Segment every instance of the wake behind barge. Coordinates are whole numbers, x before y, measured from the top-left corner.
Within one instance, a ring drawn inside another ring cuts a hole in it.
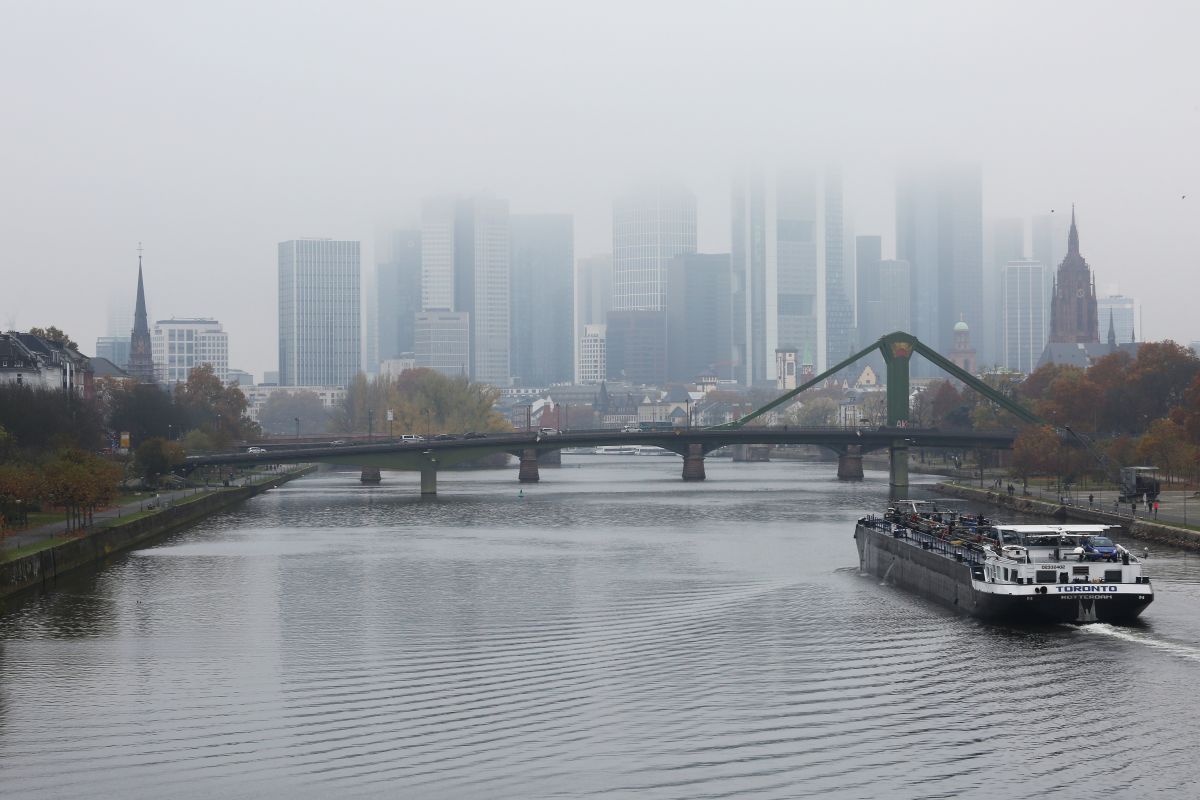
[[[994,524],[981,516],[968,516],[944,509],[945,505],[924,501],[902,501],[889,508],[883,517],[871,515],[858,520],[855,533],[861,570],[969,614],[988,620],[1024,623],[1130,622],[1153,601],[1153,589],[1140,559],[1105,536],[1110,525],[1020,525]]]

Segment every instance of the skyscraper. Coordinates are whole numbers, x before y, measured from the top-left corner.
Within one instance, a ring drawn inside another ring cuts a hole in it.
[[[860,253],[865,271],[859,274],[859,285],[862,290],[862,301],[858,312],[860,323],[859,327],[860,349],[876,341],[883,335],[897,331],[911,331],[912,322],[910,309],[911,287],[909,263],[903,261],[878,259],[878,237],[860,237],[860,246],[866,245]],[[876,370],[883,367],[882,357],[872,353],[867,360]]]
[[[982,180],[979,165],[906,172],[899,177],[897,184],[896,217],[897,259],[908,261],[911,267],[913,333],[924,342],[940,352],[948,353],[953,346],[954,325],[961,317],[972,330],[982,330]]]
[[[1122,295],[1110,295],[1097,299],[1098,319],[1098,324],[1101,330],[1107,331],[1111,319],[1116,341],[1119,345],[1135,341],[1136,337],[1135,308],[1135,302],[1134,298]]]
[[[381,361],[399,358],[401,354],[415,352],[414,326],[415,314],[421,310],[421,234],[419,230],[397,230],[390,233],[387,259],[378,264],[376,272],[376,310],[378,345],[378,357]]]
[[[675,255],[696,252],[696,199],[691,191],[679,186],[657,185],[638,190],[617,198],[613,205],[613,292],[612,309],[607,316],[607,364],[610,377],[621,377],[639,383],[660,385],[666,380],[666,291],[668,264]]]
[[[696,198],[691,191],[680,186],[657,185],[643,188],[617,198],[613,205],[613,309],[622,311],[643,310],[659,311],[664,310],[668,262],[676,255],[696,252]]]
[[[818,201],[818,176],[814,170],[787,169],[768,176],[755,171],[734,183],[732,208],[733,344],[738,365],[738,379],[748,385],[775,381],[776,349],[792,349],[813,363],[824,355],[819,348],[819,279],[824,255]],[[840,220],[834,227],[837,232],[836,251],[843,251]],[[845,325],[850,313],[839,310],[839,329]],[[834,194],[840,218],[840,189]],[[840,278],[834,288],[844,291]]]
[[[1067,253],[1057,270],[1051,306],[1051,327],[1049,341],[1053,343],[1081,343],[1098,342],[1098,312],[1094,281],[1089,265],[1080,253],[1078,233],[1073,208],[1072,210]]]
[[[666,312],[661,310],[614,310],[607,315],[606,336],[606,370],[608,379],[626,381],[634,384],[660,386],[666,382]]]
[[[851,291],[854,283],[850,278],[845,249],[846,237],[844,231],[843,202],[843,191],[840,171],[835,169],[826,170],[824,181],[824,242],[825,306],[825,365],[834,365],[854,352],[854,309]]]
[[[682,254],[672,259],[668,269],[667,294],[667,377],[669,381],[689,382],[702,375],[714,375],[719,378],[730,379],[733,373],[731,327],[730,259],[728,254]]]
[[[278,248],[279,315],[279,354],[280,384],[286,386],[306,385],[346,386],[361,369],[360,258],[360,242],[325,239],[299,239],[281,242]]]
[[[1000,365],[1028,375],[1035,369],[1045,346],[1047,336],[1044,267],[1040,262],[1029,260],[1012,260],[1005,265],[1003,274],[1002,309],[1003,335],[1001,341]]]
[[[126,370],[131,377],[142,383],[154,383],[156,378],[153,356],[153,346],[149,330],[143,280],[141,247],[139,242],[138,277],[133,327],[131,331],[128,366]]]
[[[556,214],[511,215],[511,283],[510,346],[513,377],[522,386],[539,387],[571,382],[574,375],[574,221],[572,215]]]
[[[999,218],[991,221],[989,254],[985,261],[982,286],[983,297],[990,299],[982,305],[983,326],[975,338],[979,353],[979,363],[986,366],[1002,363],[1005,344],[1003,332],[1005,324],[1003,304],[992,299],[1003,297],[1003,279],[1007,265],[1011,262],[1024,260],[1026,256],[1024,228],[1024,220],[1020,218]]]
[[[426,311],[452,311],[468,314],[470,378],[502,387],[510,382],[510,225],[507,201],[490,198],[438,198],[427,200],[423,207],[421,245],[422,258],[421,279],[422,309]]]
[[[879,338],[880,323],[876,320],[879,310],[877,305],[881,298],[880,269],[882,246],[882,238],[876,235],[863,235],[855,238],[856,306],[857,327],[856,340],[859,350]]]
[[[602,254],[589,257],[581,258],[577,261],[575,284],[575,339],[577,347],[576,358],[576,380],[583,382],[582,359],[584,355],[582,337],[586,335],[586,326],[605,326],[607,315],[612,306],[612,254]]]
[[[1034,215],[1031,224],[1031,259],[1040,262],[1044,268],[1043,278],[1045,282],[1044,293],[1046,300],[1045,318],[1047,322],[1047,335],[1049,330],[1050,304],[1053,293],[1053,283],[1055,275],[1055,267],[1061,262],[1063,255],[1060,237],[1056,233],[1057,216],[1052,214]]]

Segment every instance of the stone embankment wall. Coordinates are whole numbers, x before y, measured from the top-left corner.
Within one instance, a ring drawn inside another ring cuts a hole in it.
[[[1011,509],[1022,513],[1043,515],[1061,520],[1073,520],[1121,526],[1131,537],[1200,551],[1200,532],[1158,521],[1138,518],[1070,505],[1062,505],[1017,494],[1011,497],[1006,493],[948,483],[938,483],[935,488],[944,494]]]
[[[83,536],[0,565],[0,598],[28,589],[39,587],[44,588],[53,583],[58,576],[78,568],[100,562],[110,555],[143,543],[155,537],[191,524],[316,469],[308,467],[282,474],[265,482],[236,489],[222,490],[162,510],[157,513],[122,524],[94,529]]]

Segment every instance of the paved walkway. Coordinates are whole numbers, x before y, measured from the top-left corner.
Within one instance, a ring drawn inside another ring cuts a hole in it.
[[[1137,519],[1156,520],[1166,523],[1181,523],[1195,526],[1200,525],[1200,493],[1195,490],[1169,489],[1161,493],[1158,499],[1159,509],[1157,517],[1142,504],[1138,504],[1136,515]],[[1057,502],[1064,499],[1068,505],[1116,514],[1128,518],[1132,516],[1131,506],[1127,503],[1114,505],[1119,493],[1115,489],[1095,490],[1073,490],[1070,495],[1060,496],[1052,489],[1029,484],[1027,496],[1048,502]],[[994,484],[994,476],[985,479],[982,489],[1005,493],[1010,480],[1005,478],[998,490]],[[978,482],[958,477],[957,482],[963,485],[979,488]],[[1012,479],[1017,494],[1021,495],[1021,483]],[[1089,494],[1094,498],[1089,506]]]
[[[0,537],[0,550],[11,550],[45,540],[64,536],[69,533],[78,535],[103,526],[109,521],[149,508],[154,503],[167,507],[181,500],[200,494],[223,490],[227,487],[213,484],[208,487],[190,487],[173,490],[164,490],[154,494],[147,494],[140,499],[94,513],[92,523],[85,528],[76,528],[69,531],[65,520],[15,532],[7,532]],[[277,472],[260,472],[250,476],[240,476],[229,484],[229,489],[243,487],[256,478],[263,479],[275,477],[287,471],[282,470]]]

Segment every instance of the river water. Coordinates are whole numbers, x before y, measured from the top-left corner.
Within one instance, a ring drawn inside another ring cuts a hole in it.
[[[0,617],[0,797],[445,797],[850,798],[1192,796],[1200,775],[1195,746],[1200,675],[1200,556],[1158,547],[1150,555],[1158,597],[1138,627],[1087,626],[1026,630],[981,624],[857,573],[853,520],[885,504],[886,476],[871,472],[862,484],[837,483],[832,464],[709,462],[707,483],[683,484],[678,458],[570,456],[520,496],[514,470],[441,474],[438,500],[420,500],[415,474],[385,473],[384,485],[365,488],[346,472],[306,477],[10,607]]]

